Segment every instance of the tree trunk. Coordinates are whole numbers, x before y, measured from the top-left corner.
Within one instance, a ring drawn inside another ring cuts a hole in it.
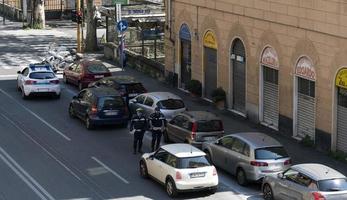
[[[87,6],[86,19],[87,31],[85,45],[85,51],[94,51],[98,49],[97,42],[97,37],[96,30],[97,26],[95,17],[95,13],[94,0],[87,0]]]
[[[41,29],[45,28],[45,13],[44,4],[44,0],[33,0],[33,4],[34,8],[33,11],[33,15],[32,28],[37,29]]]

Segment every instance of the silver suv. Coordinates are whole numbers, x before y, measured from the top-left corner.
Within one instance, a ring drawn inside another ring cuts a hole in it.
[[[283,146],[279,142],[263,133],[253,132],[247,132],[241,133],[227,135],[213,142],[207,142],[202,144],[202,149],[207,155],[212,163],[217,166],[236,176],[238,184],[243,186],[247,184],[248,181],[261,181],[266,176],[277,176],[277,174],[287,170],[291,164],[291,160]]]
[[[172,141],[178,143],[182,142],[191,144],[198,147],[201,147],[202,142],[209,141],[213,141],[222,136],[224,133],[223,123],[222,120],[212,113],[204,111],[186,111],[175,116],[168,124],[166,130],[164,134],[164,141],[167,143]]]

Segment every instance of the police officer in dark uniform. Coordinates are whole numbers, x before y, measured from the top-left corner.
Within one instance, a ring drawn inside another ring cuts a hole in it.
[[[132,153],[136,154],[136,152],[143,153],[142,150],[142,145],[144,134],[147,128],[147,120],[145,116],[143,114],[143,110],[142,108],[138,108],[137,110],[136,108],[136,115],[133,116],[131,120],[130,129],[130,133],[131,131],[134,135],[133,148],[134,152]]]
[[[166,120],[165,117],[160,111],[159,107],[156,107],[155,110],[156,111],[149,116],[149,121],[150,129],[152,133],[152,141],[151,145],[152,149],[152,152],[158,149],[160,145],[161,137],[165,129],[166,124]]]

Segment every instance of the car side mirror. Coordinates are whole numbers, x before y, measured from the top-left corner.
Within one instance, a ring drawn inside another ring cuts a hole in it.
[[[137,103],[137,101],[138,100],[134,99],[133,98],[132,103]]]
[[[280,173],[276,176],[280,179],[284,179],[285,177],[283,173]]]
[[[53,72],[56,73],[59,71],[55,69],[54,68]]]
[[[154,154],[153,154],[149,156],[149,159],[152,160],[154,159]]]
[[[71,70],[73,69],[71,65],[68,69]]]
[[[17,74],[21,74],[21,71],[17,71]]]

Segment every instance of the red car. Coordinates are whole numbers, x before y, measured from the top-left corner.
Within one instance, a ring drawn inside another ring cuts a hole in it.
[[[107,67],[100,61],[94,60],[89,60],[83,59],[76,62],[69,67],[65,68],[63,74],[63,81],[66,83],[70,83],[75,85],[78,86],[79,90],[83,90],[82,89],[87,87],[89,83],[93,82],[105,77],[111,76],[111,73]]]

